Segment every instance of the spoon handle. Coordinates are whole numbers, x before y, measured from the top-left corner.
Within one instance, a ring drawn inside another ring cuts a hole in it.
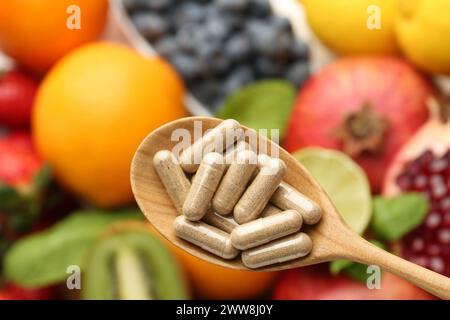
[[[370,265],[376,265],[385,270],[399,276],[441,299],[450,300],[450,278],[444,276],[440,274],[403,259],[386,251],[381,249],[367,241],[361,238],[359,241],[353,241],[352,248],[347,247],[346,253],[342,255],[347,259]]]

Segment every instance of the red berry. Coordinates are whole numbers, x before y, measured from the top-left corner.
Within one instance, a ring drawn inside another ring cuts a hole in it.
[[[26,185],[30,183],[33,177],[42,166],[42,161],[35,151],[33,147],[31,136],[25,132],[16,132],[0,138],[0,182],[6,183],[8,185],[18,187]]]
[[[0,76],[0,125],[12,126],[15,127],[28,125],[30,121],[31,113],[34,100],[38,85],[34,79],[22,72],[17,70],[6,72],[3,76]]]

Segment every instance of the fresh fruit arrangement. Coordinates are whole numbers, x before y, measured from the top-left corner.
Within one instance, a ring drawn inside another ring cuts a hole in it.
[[[300,86],[309,75],[308,62],[308,48],[306,44],[296,39],[288,19],[274,14],[268,0],[224,0],[202,1],[193,0],[173,1],[149,1],[129,0],[124,3],[133,23],[142,36],[152,44],[157,53],[168,59],[183,77],[190,92],[205,105],[217,109],[223,102],[225,98],[239,88],[258,79],[271,78],[282,78],[287,79],[296,86]]]
[[[450,62],[448,0],[411,1],[407,0],[290,0],[293,9],[303,8],[306,19],[301,34],[309,29],[333,55],[333,61],[320,69],[309,68],[311,61],[317,62],[315,37],[297,38],[292,21],[275,13],[270,0],[121,0],[129,21],[158,55],[145,58],[135,49],[99,40],[106,25],[109,5],[118,5],[108,1],[50,0],[16,1],[0,0],[0,300],[27,299],[240,299],[257,298],[294,299],[435,299],[425,292],[389,273],[381,272],[381,290],[367,289],[367,266],[343,260],[306,268],[275,272],[236,271],[203,261],[172,245],[146,223],[132,196],[130,185],[130,163],[137,146],[148,133],[166,123],[189,115],[185,104],[188,91],[220,119],[234,119],[253,129],[267,129],[268,136],[294,155],[327,192],[349,226],[373,244],[441,274],[450,277],[450,103],[448,90],[439,84],[449,82]],[[12,67],[2,65],[2,53],[12,59]]]

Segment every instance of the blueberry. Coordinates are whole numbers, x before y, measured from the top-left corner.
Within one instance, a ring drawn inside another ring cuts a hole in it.
[[[199,74],[200,70],[200,66],[197,60],[193,57],[189,55],[179,53],[175,55],[173,55],[170,59],[171,63],[173,64],[175,68],[183,77],[184,78],[190,80],[196,78]]]
[[[292,33],[292,28],[289,19],[285,17],[277,15],[272,15],[269,20],[268,24],[270,24],[276,31],[277,32],[281,32],[288,31]]]
[[[291,54],[293,59],[296,60],[304,60],[308,58],[309,54],[309,50],[308,45],[304,42],[299,40],[295,40],[292,44],[291,49]]]
[[[142,8],[142,0],[122,0],[123,5],[126,10],[126,11],[130,13],[138,10]]]
[[[292,44],[295,43],[295,39],[292,33],[288,32],[284,31],[286,32],[280,32],[276,38],[276,42],[272,45],[274,45],[273,55],[279,59],[285,59],[290,57],[291,56],[291,52]]]
[[[254,48],[260,53],[264,55],[269,55],[273,54],[274,50],[274,43],[276,43],[276,39],[277,35],[274,29],[268,24],[261,20],[252,20],[248,22],[246,28],[246,32],[251,42],[253,48]]]
[[[260,56],[261,57],[257,57],[254,63],[255,67],[255,71],[256,71],[259,77],[264,78],[274,77],[278,77],[282,75],[283,71],[282,65],[277,61],[266,57]]]
[[[254,74],[251,68],[245,65],[237,68],[228,76],[223,85],[223,92],[227,95],[231,94],[243,86],[253,81],[255,78]]]
[[[167,36],[169,37],[164,37],[156,42],[155,47],[155,51],[156,49],[157,53],[165,57],[169,57],[175,54],[178,50],[178,46],[176,38],[172,36]]]
[[[297,62],[289,67],[289,69],[286,74],[286,78],[296,85],[300,87],[309,76],[309,72],[310,73],[308,64],[304,62]]]
[[[187,52],[193,52],[195,48],[196,44],[195,41],[196,33],[198,29],[198,25],[194,24],[189,24],[182,28],[177,31],[176,35],[177,45],[183,50]]]
[[[194,51],[198,56],[198,57],[202,59],[206,59],[216,54],[221,51],[222,44],[221,40],[213,37],[205,28],[199,27],[194,35],[192,40],[194,44]]]
[[[203,5],[195,3],[189,2],[185,2],[178,6],[174,11],[171,17],[173,23],[176,28],[182,28],[186,25],[192,23],[197,23],[202,22],[206,14],[206,10]]]
[[[228,25],[226,21],[222,19],[208,19],[204,27],[212,38],[223,39],[229,34],[231,27],[232,26]]]
[[[153,13],[143,12],[139,12],[132,15],[132,19],[136,27],[143,36],[150,41],[155,40],[166,33],[168,29],[168,25],[166,21],[162,17],[158,15]]]
[[[245,18],[241,15],[236,14],[232,12],[222,11],[213,3],[206,7],[206,20],[218,20],[223,22],[227,26],[230,31],[233,31],[241,27],[245,24]]]
[[[241,61],[246,59],[251,53],[251,47],[249,39],[243,34],[236,34],[230,38],[225,45],[225,53],[227,57],[234,61]]]
[[[251,15],[256,17],[263,18],[270,16],[271,16],[272,12],[271,6],[268,0],[251,0],[250,7],[250,13]]]
[[[250,1],[248,0],[215,0],[215,3],[219,9],[224,10],[241,13],[245,11],[246,10],[248,6]]]
[[[194,97],[196,97],[199,101],[208,106],[212,106],[217,100],[220,95],[220,91],[221,85],[218,81],[214,80],[205,81],[194,83],[189,86],[189,89],[192,93]]]
[[[199,58],[200,59],[207,60],[221,52],[221,43],[217,41],[211,39],[211,41],[207,42],[203,40],[196,42],[196,45],[195,52]]]
[[[222,75],[228,72],[231,65],[231,61],[222,53],[220,53],[215,55],[208,61],[210,70],[216,75]]]
[[[130,11],[144,10],[145,11],[159,11],[161,12],[169,8],[172,4],[173,0],[123,0],[124,5],[127,10]]]
[[[172,0],[145,0],[147,3],[147,7],[151,10],[158,11],[162,11],[167,9],[172,5],[174,1]]]

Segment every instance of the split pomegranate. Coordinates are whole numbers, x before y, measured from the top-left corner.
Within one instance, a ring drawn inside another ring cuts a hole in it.
[[[423,127],[402,149],[396,157],[387,174],[383,193],[387,196],[393,196],[403,192],[415,191],[423,193],[430,200],[430,209],[422,225],[403,238],[401,242],[402,255],[409,260],[450,277],[450,123],[449,119],[450,113],[450,99],[443,99],[440,103],[435,99],[430,99],[429,103],[431,114],[430,120]]]
[[[426,101],[432,91],[426,80],[408,64],[399,58],[389,57],[350,57],[338,60],[313,77],[303,86],[293,111],[285,140],[282,145],[289,151],[293,152],[303,147],[317,146],[342,150],[354,158],[367,174],[374,192],[380,191],[387,167],[403,144],[424,124],[428,116]]]

